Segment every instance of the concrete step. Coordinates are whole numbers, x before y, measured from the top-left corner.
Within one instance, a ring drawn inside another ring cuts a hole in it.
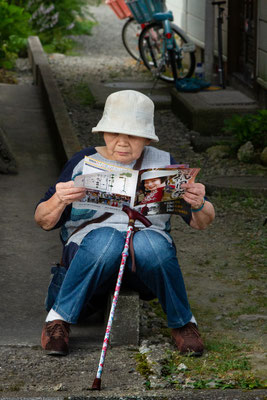
[[[121,81],[107,81],[100,84],[99,83],[91,82],[89,83],[89,87],[95,100],[95,107],[101,109],[104,107],[107,96],[114,92],[121,90],[136,90],[141,92],[151,98],[154,103],[156,109],[165,109],[171,107],[171,96],[170,92],[173,85],[158,81],[153,89],[153,81],[135,81],[126,79]]]
[[[256,112],[259,108],[258,104],[252,99],[239,91],[229,87],[224,90],[205,90],[195,93],[188,93],[178,92],[176,89],[172,88],[171,92],[172,106],[173,112],[191,129],[198,132],[202,135],[210,136],[223,135],[222,129],[224,125],[224,120],[231,117],[234,114],[244,114]]]
[[[212,194],[215,192],[221,192],[226,194],[230,194],[237,191],[247,196],[251,195],[256,196],[261,196],[267,197],[267,177],[261,176],[218,176],[216,177],[209,177],[204,180],[203,183],[206,186],[207,194]]]

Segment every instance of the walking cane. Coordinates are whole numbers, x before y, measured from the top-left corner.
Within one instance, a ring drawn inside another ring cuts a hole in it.
[[[125,245],[122,253],[122,257],[120,267],[116,285],[112,303],[108,321],[104,338],[98,369],[92,387],[93,390],[101,390],[101,377],[103,370],[104,363],[108,345],[110,333],[113,321],[115,310],[117,304],[123,275],[127,257],[129,252],[129,244],[133,229],[135,221],[138,220],[143,223],[147,227],[151,225],[151,222],[141,214],[138,211],[134,210],[127,206],[123,206],[123,211],[127,213],[129,220],[126,238]]]

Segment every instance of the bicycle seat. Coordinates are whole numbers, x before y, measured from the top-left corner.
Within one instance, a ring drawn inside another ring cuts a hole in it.
[[[153,20],[157,21],[161,21],[168,20],[173,21],[173,15],[172,11],[168,11],[166,12],[162,12],[153,14]]]

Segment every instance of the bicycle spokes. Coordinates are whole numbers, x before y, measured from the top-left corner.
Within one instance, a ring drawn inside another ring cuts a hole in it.
[[[140,52],[145,65],[149,69],[150,69],[154,76],[158,76],[162,79],[171,82],[178,78],[181,78],[191,76],[194,70],[194,53],[190,52],[190,46],[185,46],[185,52],[183,50],[185,42],[180,33],[175,28],[172,24],[172,31],[173,49],[167,49],[166,40],[162,24],[156,22],[150,24],[145,27],[140,36],[139,45]]]

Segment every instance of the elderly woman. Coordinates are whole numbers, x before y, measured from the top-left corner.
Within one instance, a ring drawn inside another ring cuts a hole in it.
[[[83,313],[89,310],[94,311],[100,299],[105,298],[110,289],[114,288],[120,263],[129,217],[124,213],[106,214],[100,211],[76,209],[74,202],[85,197],[85,189],[74,185],[74,178],[82,172],[84,155],[119,166],[138,169],[145,169],[164,166],[177,163],[170,154],[150,146],[151,142],[158,142],[154,127],[154,104],[148,97],[136,91],[126,90],[111,94],[107,99],[102,118],[92,131],[102,133],[106,145],[98,147],[90,147],[82,150],[73,156],[64,167],[55,186],[50,187],[38,204],[35,213],[35,220],[45,231],[61,227],[61,239],[63,243],[62,264],[67,270],[56,298],[47,297],[47,308],[48,314],[42,331],[41,344],[48,354],[65,355],[69,353],[69,324],[76,324]],[[149,217],[152,224],[148,229],[140,223],[135,224],[140,230],[134,235],[133,244],[135,255],[136,272],[131,271],[131,260],[129,256],[124,276],[124,282],[139,293],[142,299],[157,298],[166,314],[173,339],[180,353],[187,354],[202,355],[204,346],[198,330],[196,321],[190,309],[182,276],[176,254],[175,246],[170,235],[170,215],[164,214]],[[205,187],[200,183],[184,184],[184,200],[190,204],[192,213],[189,218],[183,218],[194,229],[205,229],[213,220],[215,215],[213,206],[205,197]]]

